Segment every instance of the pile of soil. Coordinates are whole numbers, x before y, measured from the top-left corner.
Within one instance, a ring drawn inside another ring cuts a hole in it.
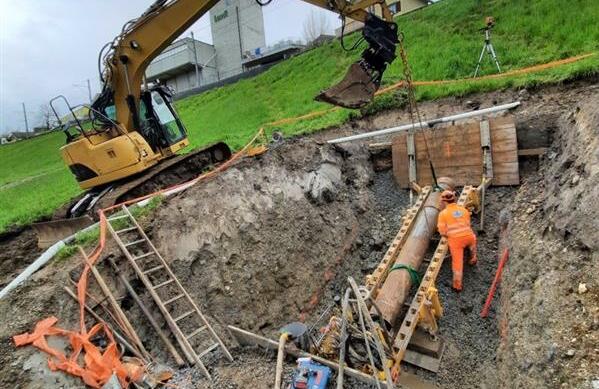
[[[315,299],[340,261],[344,260],[357,234],[357,217],[369,204],[367,185],[372,175],[366,152],[340,151],[328,145],[319,145],[310,139],[297,139],[281,145],[257,160],[232,169],[204,185],[191,188],[169,202],[156,213],[151,235],[159,250],[171,261],[171,265],[193,297],[215,317],[224,322],[253,331],[272,335],[289,321],[297,320],[302,313],[309,314]]]
[[[37,247],[37,238],[33,228],[27,227],[14,228],[0,234],[0,288],[2,288],[10,282],[19,274],[39,255],[44,251]]]

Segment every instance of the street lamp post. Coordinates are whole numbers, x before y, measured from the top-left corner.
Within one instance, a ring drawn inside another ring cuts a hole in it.
[[[90,105],[92,104],[92,96],[90,79],[86,79],[86,84],[73,84],[74,87],[83,88],[87,88],[88,93],[88,97]]]
[[[29,133],[28,119],[27,114],[25,103],[23,101],[22,106],[23,111],[25,126],[27,134],[28,133]]]
[[[91,88],[90,79],[85,80],[87,81],[88,95],[90,103],[90,106],[92,103],[92,95]]]
[[[196,42],[195,44],[194,34],[192,30],[191,32],[191,36],[193,48],[194,56],[195,73],[196,79],[196,87],[200,87],[200,78],[198,60]]]

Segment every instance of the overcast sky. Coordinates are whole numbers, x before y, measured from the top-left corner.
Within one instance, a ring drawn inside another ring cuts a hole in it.
[[[97,58],[100,48],[114,37],[126,21],[138,16],[151,4],[152,0],[0,0],[0,132],[25,129],[21,103],[25,101],[31,128],[40,123],[39,107],[58,94],[64,94],[73,105],[88,102],[86,80],[90,78],[93,94],[100,89],[97,71]],[[301,39],[303,34],[303,22],[313,9],[327,14],[332,29],[340,25],[336,15],[298,0],[275,0],[263,9],[267,46],[283,39]],[[192,28],[197,39],[212,43],[208,18],[206,14]]]

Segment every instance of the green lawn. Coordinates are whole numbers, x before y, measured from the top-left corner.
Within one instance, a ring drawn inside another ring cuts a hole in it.
[[[445,0],[421,10],[398,18],[398,23],[405,36],[406,46],[414,80],[436,80],[468,78],[472,74],[485,37],[477,30],[484,25],[484,16],[493,15],[497,22],[492,39],[504,71],[526,67],[583,53],[593,52],[599,50],[599,5],[596,0],[574,0],[566,5],[558,0],[515,1],[511,0]],[[191,142],[195,146],[222,139],[237,147],[241,146],[255,130],[265,123],[330,107],[326,104],[313,101],[313,97],[320,91],[342,78],[348,66],[359,58],[360,50],[346,54],[335,40],[324,46],[284,62],[256,77],[179,101],[177,107],[192,136]],[[595,72],[599,69],[599,55],[580,62],[530,75],[491,80],[468,82],[461,84],[417,88],[418,99],[432,99],[449,95],[458,95],[512,86],[531,85],[544,82],[555,82],[579,75]],[[287,134],[305,133],[336,124],[356,115],[357,111],[339,110],[315,119],[279,126]],[[383,85],[393,84],[403,78],[402,61],[398,58],[385,72]],[[396,103],[391,95],[379,96],[367,112],[392,107]],[[483,74],[493,73],[496,69],[487,61],[483,69]],[[359,36],[355,34],[347,38],[349,45]]]
[[[414,80],[460,79],[471,76],[483,43],[483,36],[479,31],[485,16],[494,15],[497,24],[493,32],[493,42],[504,72],[599,50],[599,5],[596,0],[572,0],[566,3],[556,0],[516,1],[510,0],[444,0],[422,10],[397,18],[404,35]],[[255,77],[176,102],[176,106],[188,130],[192,148],[223,139],[234,148],[239,148],[265,123],[329,108],[326,104],[313,101],[315,94],[342,78],[349,65],[359,57],[360,50],[346,54],[335,41],[286,61]],[[55,208],[79,192],[76,183],[62,163],[57,150],[64,141],[63,134],[50,134],[38,138],[0,147],[0,232],[12,224],[24,224],[51,213]],[[512,87],[529,86],[593,74],[599,72],[599,54],[578,62],[526,75],[417,88],[417,98],[421,100]],[[395,93],[378,96],[370,106],[361,111],[341,109],[310,119],[278,126],[286,135],[306,133],[337,124],[354,117],[401,105],[406,101]],[[399,58],[388,68],[383,80],[385,86],[402,80],[401,62]],[[494,73],[494,67],[486,61],[482,74]],[[357,38],[355,34],[346,38],[349,45]]]
[[[12,224],[26,224],[52,213],[55,209],[80,192],[75,180],[70,172],[63,163],[58,151],[65,141],[65,135],[56,132],[43,135],[35,138],[6,145],[0,146],[0,166],[2,167],[0,175],[0,232]]]

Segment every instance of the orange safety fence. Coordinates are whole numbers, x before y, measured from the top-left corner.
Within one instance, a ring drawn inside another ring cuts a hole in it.
[[[99,389],[115,373],[123,387],[127,387],[129,382],[138,380],[142,377],[144,370],[142,366],[121,362],[118,349],[111,332],[105,323],[99,323],[93,326],[89,331],[79,333],[62,329],[55,326],[58,320],[55,316],[51,316],[37,323],[33,332],[14,336],[13,339],[17,347],[30,344],[49,354],[55,358],[49,358],[48,365],[52,371],[61,370],[75,376],[81,377],[86,385]],[[45,337],[54,335],[68,337],[73,351],[68,358],[60,351],[49,346]],[[109,342],[103,353],[91,342],[92,338],[100,333],[104,331]],[[84,350],[84,366],[79,365],[79,357]]]
[[[547,63],[535,65],[528,67],[513,70],[502,73],[492,74],[479,77],[475,77],[447,80],[414,81],[413,86],[426,86],[447,84],[467,82],[495,79],[531,73],[540,71],[572,63],[587,58],[596,54],[597,53],[588,53],[582,55],[571,57],[565,59],[553,61]],[[381,89],[374,94],[376,95],[380,95],[405,86],[405,81],[402,80],[385,88]]]
[[[502,73],[488,75],[477,77],[446,80],[413,81],[413,86],[429,86],[468,82],[474,82],[492,79],[495,79],[537,72],[548,69],[553,68],[572,63],[588,58],[597,54],[596,52],[593,52],[546,63],[509,71]],[[276,126],[313,118],[327,114],[341,109],[341,107],[335,107],[312,112],[295,117],[285,118],[263,124],[265,126]],[[405,87],[405,81],[403,80],[378,90],[375,94],[376,96],[388,93],[400,88]]]
[[[117,345],[108,326],[104,323],[95,324],[88,332],[85,322],[85,310],[87,283],[91,265],[96,263],[105,247],[107,220],[106,213],[124,205],[129,205],[191,183],[197,183],[214,177],[232,166],[250,151],[254,144],[260,139],[265,139],[264,130],[260,129],[254,136],[248,144],[226,161],[211,171],[201,174],[190,181],[174,185],[164,189],[99,210],[99,242],[85,264],[84,269],[77,284],[77,295],[79,303],[79,313],[80,327],[79,332],[65,330],[55,326],[58,320],[54,315],[37,323],[33,332],[13,336],[16,347],[31,344],[51,356],[47,362],[52,371],[61,370],[75,376],[81,377],[85,384],[94,388],[99,388],[109,380],[112,375],[116,374],[122,387],[127,388],[130,382],[139,380],[143,374],[143,366],[122,362],[119,354]],[[46,336],[59,336],[68,337],[72,348],[72,353],[67,357],[63,352],[49,346],[46,340]],[[101,332],[104,332],[109,341],[107,346],[103,353],[89,340]],[[84,351],[83,365],[80,364],[80,356]]]

